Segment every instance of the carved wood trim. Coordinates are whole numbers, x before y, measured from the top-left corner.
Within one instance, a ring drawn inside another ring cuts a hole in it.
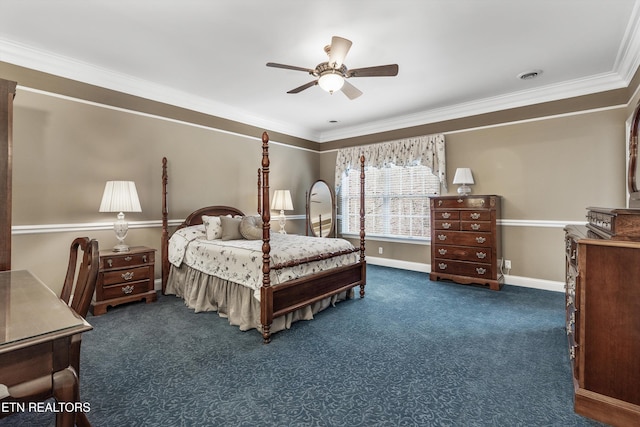
[[[0,251],[0,271],[11,270],[11,245],[12,205],[12,154],[13,112],[13,102],[16,92],[16,82],[0,79],[0,202]]]

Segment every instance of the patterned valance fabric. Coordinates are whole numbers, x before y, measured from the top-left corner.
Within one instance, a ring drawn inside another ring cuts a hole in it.
[[[359,168],[361,155],[365,155],[365,165],[380,168],[390,165],[401,166],[423,165],[430,168],[439,179],[443,190],[447,190],[445,148],[445,139],[443,134],[434,134],[362,146],[358,146],[340,149],[337,156],[335,174],[336,193],[340,188],[342,174],[350,170]]]

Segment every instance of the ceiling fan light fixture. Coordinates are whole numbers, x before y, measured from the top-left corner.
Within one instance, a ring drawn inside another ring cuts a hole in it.
[[[319,86],[324,90],[332,94],[332,93],[341,89],[344,83],[344,78],[339,73],[330,72],[321,75],[318,80]]]

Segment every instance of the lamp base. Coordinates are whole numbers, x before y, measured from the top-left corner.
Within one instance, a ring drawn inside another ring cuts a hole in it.
[[[464,184],[463,184],[459,186],[457,190],[458,194],[466,196],[467,195],[471,193],[471,189],[468,185]]]
[[[286,218],[284,214],[284,210],[281,210],[280,215],[279,223],[280,227],[279,233],[282,234],[287,234],[286,229],[285,231]]]
[[[129,246],[123,243],[119,243],[113,247],[113,251],[116,252],[129,252],[130,249]]]

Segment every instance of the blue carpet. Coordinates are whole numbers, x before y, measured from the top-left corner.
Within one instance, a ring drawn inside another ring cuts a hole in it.
[[[97,427],[140,426],[595,426],[602,425],[573,413],[573,391],[564,325],[564,294],[505,285],[501,292],[443,282],[429,282],[428,274],[368,265],[367,297],[346,301],[317,315],[315,321],[295,323],[292,329],[275,334],[271,344],[263,345],[258,331],[241,332],[214,313],[192,313],[179,298],[164,296],[153,304],[135,303],[110,309],[106,315],[87,318],[95,329],[83,336],[81,374],[81,400],[90,404],[89,420]],[[0,426],[53,426],[52,414],[24,413],[0,420]]]

